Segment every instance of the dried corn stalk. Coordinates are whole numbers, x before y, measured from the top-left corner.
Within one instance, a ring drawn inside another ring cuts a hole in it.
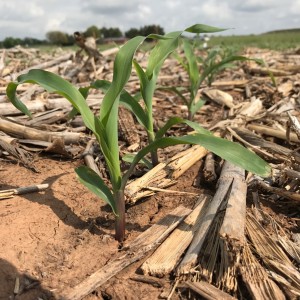
[[[197,206],[173,232],[166,240],[154,253],[150,258],[145,261],[141,268],[143,270],[144,274],[148,274],[160,277],[170,273],[173,271],[183,253],[189,245],[192,240],[194,232],[198,229],[204,212],[210,200],[209,196],[200,195],[201,202]]]
[[[287,255],[284,251],[279,245],[278,239],[275,233],[271,235],[263,227],[255,218],[253,214],[249,213],[247,219],[247,224],[246,228],[247,234],[253,245],[253,247],[267,268],[272,272],[271,277],[279,283],[282,287],[282,288],[287,290],[295,296],[300,296],[300,274]],[[283,280],[279,280],[280,277]]]
[[[198,230],[195,234],[192,243],[189,248],[182,261],[177,268],[177,276],[193,272],[198,260],[198,256],[208,236],[210,237],[206,245],[210,245],[210,251],[214,250],[217,254],[219,241],[219,230],[222,224],[221,218],[221,214],[218,213],[222,207],[225,209],[228,201],[232,196],[233,202],[240,198],[243,199],[245,189],[243,179],[243,171],[239,168],[225,161],[223,168],[218,184],[218,189],[205,214]],[[231,233],[229,223],[238,221],[242,222],[236,225],[238,229],[236,231],[243,229],[243,217],[234,218],[233,221],[231,216],[231,220],[227,221],[222,229],[222,234],[225,236],[234,236],[238,235],[237,240],[240,240],[240,234]],[[212,274],[208,274],[214,270],[209,269],[205,276],[212,277]],[[231,203],[230,205],[236,206],[242,205],[238,203]],[[238,195],[239,188],[243,196]],[[208,254],[208,261],[213,255]],[[212,235],[212,228],[216,228],[214,233]],[[234,209],[239,210],[239,208],[229,208]],[[202,264],[199,268],[203,269]],[[245,207],[244,203],[241,207]],[[242,212],[243,208],[239,211]],[[229,211],[227,215],[230,215]],[[234,232],[233,228],[231,232]],[[210,243],[214,243],[211,246]]]
[[[168,187],[176,183],[175,179],[176,179],[199,160],[205,156],[208,152],[206,149],[200,146],[196,145],[176,155],[167,163],[161,163],[156,166],[144,175],[141,177],[131,182],[127,185],[125,193],[127,198],[127,202],[134,203],[138,200],[144,197],[149,196],[154,194],[152,187],[162,189]]]
[[[283,293],[279,288],[274,281],[270,279],[266,271],[259,263],[251,251],[249,245],[246,244],[243,251],[243,255],[242,264],[239,269],[243,280],[249,292],[253,299],[270,300],[284,300],[286,299]]]

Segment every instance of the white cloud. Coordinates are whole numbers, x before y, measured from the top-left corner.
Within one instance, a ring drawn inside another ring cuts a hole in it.
[[[209,2],[204,2],[206,3],[202,5],[201,10],[206,17],[213,19],[223,20],[227,20],[231,18],[232,16],[231,10],[226,2],[219,3],[216,1],[207,1]]]
[[[248,11],[252,11],[254,12],[269,9],[273,7],[274,7],[275,4],[274,1],[270,1],[252,0],[247,0],[249,1],[244,1],[238,6],[237,7],[242,10]]]
[[[294,14],[299,16],[300,14],[300,0],[296,0],[295,2],[294,0],[290,8],[290,13]]]
[[[158,0],[147,1],[143,0],[84,0],[49,0],[45,1],[35,0],[11,0],[7,1],[0,1],[0,10],[1,14],[0,25],[0,41],[8,36],[21,37],[30,36],[43,39],[47,31],[54,30],[59,30],[70,33],[77,31],[83,31],[91,25],[111,27],[118,27],[124,31],[134,27],[138,28],[145,25],[154,24],[162,26],[166,32],[182,29],[196,23],[201,23],[224,28],[235,28],[235,30],[226,32],[226,34],[252,34],[283,28],[299,27],[300,0],[207,0],[203,2],[196,0],[168,0],[164,1]]]
[[[33,2],[31,4],[30,2],[28,6],[28,10],[26,12],[27,14],[28,12],[31,17],[35,17],[44,16],[45,13],[43,8],[39,5]]]
[[[168,9],[173,9],[178,7],[183,3],[179,0],[169,0],[165,1],[165,4]]]

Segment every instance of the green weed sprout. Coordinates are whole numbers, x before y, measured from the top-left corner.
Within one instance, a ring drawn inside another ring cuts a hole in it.
[[[104,157],[109,172],[111,187],[107,186],[98,174],[86,166],[81,166],[75,169],[80,182],[85,185],[88,189],[110,205],[115,216],[115,238],[122,243],[125,237],[125,203],[124,192],[126,184],[136,165],[149,153],[161,148],[179,144],[199,144],[223,158],[265,178],[270,174],[270,166],[258,156],[238,144],[214,136],[196,123],[191,122],[187,123],[196,130],[195,134],[179,137],[163,137],[165,130],[174,124],[182,122],[181,118],[172,118],[156,135],[156,139],[136,154],[128,170],[123,175],[120,168],[120,163],[118,139],[118,110],[120,99],[132,108],[140,122],[145,122],[145,111],[140,109],[138,102],[125,91],[124,87],[131,74],[134,55],[139,46],[148,38],[168,39],[173,38],[173,33],[165,36],[157,36],[151,35],[147,37],[138,36],[130,40],[120,49],[115,58],[113,72],[113,79],[107,90],[103,99],[99,115],[94,115],[86,101],[87,89],[78,89],[69,82],[57,75],[43,70],[32,70],[18,77],[16,82],[10,82],[7,87],[6,92],[9,99],[18,109],[29,116],[31,115],[27,107],[17,98],[17,89],[18,85],[26,82],[38,84],[50,92],[56,93],[66,98],[81,115],[86,126],[92,131],[96,138]],[[187,29],[196,32],[205,25],[195,25]],[[148,71],[146,85],[154,84],[151,80],[150,71]],[[157,57],[164,57],[165,50],[157,53]],[[157,70],[153,58],[151,71]],[[152,94],[152,86],[148,87]],[[158,64],[162,61],[157,59]]]

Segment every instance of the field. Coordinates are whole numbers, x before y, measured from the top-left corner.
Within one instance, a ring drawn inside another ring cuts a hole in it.
[[[285,50],[294,48],[298,48],[300,44],[300,32],[299,28],[294,30],[280,31],[273,32],[257,35],[250,35],[240,36],[236,35],[228,36],[215,36],[211,39],[210,43],[212,46],[223,45],[227,47],[231,47],[239,49],[244,49],[248,47],[255,47],[267,49],[278,50]]]
[[[74,49],[31,49],[18,47],[0,52],[5,63],[1,66],[0,95],[0,200],[1,245],[0,250],[0,299],[44,300],[66,299],[295,299],[300,296],[299,189],[299,150],[300,136],[299,115],[300,67],[299,32],[283,42],[287,35],[280,35],[280,42],[271,40],[274,34],[263,36],[263,43],[258,45],[255,39],[236,37],[212,38],[209,43],[236,46],[245,57],[257,59],[232,61],[218,71],[209,86],[206,80],[202,82],[197,92],[205,101],[194,114],[194,121],[215,135],[242,145],[271,165],[272,172],[266,179],[226,162],[201,146],[179,144],[158,150],[159,165],[152,169],[148,165],[138,164],[125,187],[126,213],[126,230],[124,243],[115,241],[115,218],[110,206],[80,183],[74,169],[85,164],[95,169],[106,184],[111,188],[107,163],[91,130],[79,114],[69,120],[68,115],[72,108],[62,93],[48,93],[37,84],[25,83],[18,86],[18,96],[30,109],[33,114],[32,118],[25,116],[8,101],[6,90],[9,83],[23,73],[36,68],[50,71],[63,77],[77,87],[85,87],[97,79],[112,81],[114,60],[119,48],[101,49],[101,57],[93,64],[87,61],[87,56],[76,57]],[[189,116],[189,107],[183,98],[190,95],[188,74],[174,55],[170,55],[162,65],[153,99],[154,128],[156,132],[173,116],[184,118]],[[122,105],[118,113],[118,145],[120,157],[137,151],[146,146],[149,137],[135,115]],[[91,89],[86,101],[93,113],[98,114],[107,93],[97,89]],[[185,124],[174,123],[167,134],[167,138],[193,135],[195,129]],[[132,95],[138,95],[141,87],[137,71],[133,70],[125,88]],[[135,61],[145,69],[149,58],[149,45],[135,53]],[[209,50],[195,49],[197,57],[207,58]],[[122,160],[120,164],[123,175],[129,168],[129,163]],[[168,87],[180,87],[182,97]],[[247,166],[255,171],[256,158]],[[177,57],[185,58],[181,47],[177,52]],[[216,149],[216,154],[225,155],[225,149]],[[19,188],[34,186],[33,190],[25,191]],[[204,65],[198,60],[199,68],[203,72]],[[258,64],[258,59],[263,60],[265,64]]]

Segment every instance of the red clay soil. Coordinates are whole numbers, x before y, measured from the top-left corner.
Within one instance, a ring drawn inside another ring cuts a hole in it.
[[[38,173],[28,170],[23,166],[1,161],[1,190],[44,183],[49,183],[49,188],[42,192],[23,195],[0,201],[1,246],[0,251],[0,299],[20,299],[25,300],[40,299],[56,299],[64,289],[76,285],[89,275],[103,266],[118,253],[118,244],[114,239],[114,221],[109,207],[78,182],[73,169],[84,162],[80,160],[74,161],[52,159],[45,157],[39,157],[35,163]],[[161,193],[144,200],[127,209],[127,242],[131,241],[152,224],[156,222],[166,214],[180,204],[191,208],[197,200],[197,196],[180,196],[172,194]],[[117,275],[93,294],[89,295],[84,299],[156,299],[170,293],[170,283],[169,278],[157,279],[160,283],[158,287],[128,279],[137,273],[141,260]],[[199,193],[202,191],[191,186],[196,175],[200,165],[196,165],[187,172],[173,189]],[[13,293],[17,277],[20,281],[21,294],[14,297]]]

